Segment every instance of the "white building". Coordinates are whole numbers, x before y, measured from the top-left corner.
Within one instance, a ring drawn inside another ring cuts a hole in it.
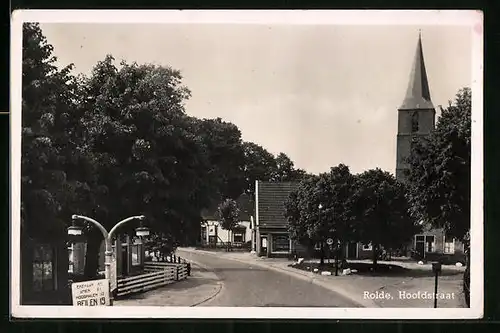
[[[251,223],[253,211],[253,204],[251,199],[248,195],[243,194],[236,200],[240,211],[239,221],[236,227],[231,231],[224,229],[216,217],[217,205],[214,205],[213,207],[202,212],[201,231],[200,241],[202,246],[225,246],[229,243],[234,246],[238,247],[246,244],[250,244],[252,240],[252,225]]]

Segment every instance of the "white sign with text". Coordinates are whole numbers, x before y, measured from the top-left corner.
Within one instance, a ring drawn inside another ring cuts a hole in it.
[[[107,279],[100,279],[102,280],[97,280],[74,283],[72,285],[72,296],[73,306],[105,306],[110,305],[109,280]]]

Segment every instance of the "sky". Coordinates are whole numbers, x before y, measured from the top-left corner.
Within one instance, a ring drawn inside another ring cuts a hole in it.
[[[213,24],[164,24],[42,23],[41,27],[61,65],[75,64],[75,73],[89,74],[93,66],[108,54],[115,56],[118,65],[120,61],[166,65],[181,71],[184,84],[191,90],[192,96],[186,103],[186,113],[201,118],[221,118],[237,125],[241,131],[243,140],[255,142],[274,154],[284,152],[292,159],[297,167],[313,173],[325,172],[340,163],[348,165],[353,173],[378,167],[394,174],[396,159],[397,109],[403,101],[416,48],[419,28],[421,30],[424,56],[432,99],[435,106],[446,106],[460,88],[471,85],[471,44],[472,28],[463,26],[306,25],[262,24],[257,25]]]

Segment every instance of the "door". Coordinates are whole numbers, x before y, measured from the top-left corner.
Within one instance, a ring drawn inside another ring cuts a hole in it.
[[[357,257],[357,248],[358,244],[356,243],[352,243],[352,242],[348,244],[347,255],[347,259],[356,259]]]
[[[416,236],[415,246],[415,250],[421,259],[425,257],[425,240],[424,236]]]
[[[267,236],[261,236],[261,240],[260,245],[261,243],[260,254],[263,255],[267,255],[268,240]]]

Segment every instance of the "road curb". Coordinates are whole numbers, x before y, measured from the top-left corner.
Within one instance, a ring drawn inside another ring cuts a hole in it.
[[[292,271],[288,269],[283,268],[265,264],[254,261],[250,262],[229,256],[224,256],[225,259],[241,262],[241,263],[254,265],[266,268],[289,275],[293,276],[300,279],[322,287],[328,290],[335,292],[362,307],[373,308],[380,308],[380,306],[374,302],[370,300],[361,299],[357,297],[352,297],[352,295],[344,290],[340,288],[334,288],[329,284],[319,280],[315,277],[313,273],[304,273]],[[182,249],[181,251],[192,253],[196,253],[218,257],[221,258],[217,254],[207,251],[191,249]]]

